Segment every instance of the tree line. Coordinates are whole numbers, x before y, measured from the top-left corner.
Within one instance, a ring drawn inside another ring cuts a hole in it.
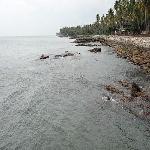
[[[94,35],[107,34],[105,35],[114,34],[139,34],[143,32],[144,31],[146,31],[146,33],[149,33],[150,29],[150,0],[116,0],[113,7],[108,10],[107,14],[104,15],[100,17],[100,16],[98,13],[96,16],[96,21],[93,23],[88,25],[72,27],[65,27],[60,29],[60,33],[59,34],[63,36],[67,36],[86,35]]]

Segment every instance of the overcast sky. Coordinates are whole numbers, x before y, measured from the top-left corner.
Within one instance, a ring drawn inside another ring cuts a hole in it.
[[[95,17],[98,12],[101,16],[104,12],[105,14],[109,8],[113,6],[114,0],[0,0],[0,36],[31,35],[49,35],[54,34],[59,31],[59,28],[65,26],[71,26],[81,24],[81,25],[91,23],[95,21]]]

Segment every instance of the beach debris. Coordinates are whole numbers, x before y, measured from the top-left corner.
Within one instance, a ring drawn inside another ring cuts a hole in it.
[[[101,52],[101,48],[95,48],[88,51],[95,53]]]
[[[47,55],[42,54],[40,58],[41,59],[46,59],[50,57]]]

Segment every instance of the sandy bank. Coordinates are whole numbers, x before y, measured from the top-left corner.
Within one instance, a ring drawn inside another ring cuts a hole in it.
[[[107,40],[116,41],[117,42],[121,42],[125,44],[131,44],[135,46],[141,47],[149,49],[150,47],[150,37],[141,37],[127,36],[101,36]]]

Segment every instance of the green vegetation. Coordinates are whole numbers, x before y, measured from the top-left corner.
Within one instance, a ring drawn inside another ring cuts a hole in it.
[[[93,24],[81,26],[73,27],[65,27],[61,29],[60,30],[60,35],[65,36],[72,36],[74,37],[78,35],[92,35],[107,34],[105,35],[112,34],[116,34],[114,33],[123,34],[139,34],[144,31],[146,31],[148,34],[150,30],[150,0],[116,0],[114,6],[114,7],[109,9],[107,14],[100,17],[98,13],[96,16],[96,20]]]

